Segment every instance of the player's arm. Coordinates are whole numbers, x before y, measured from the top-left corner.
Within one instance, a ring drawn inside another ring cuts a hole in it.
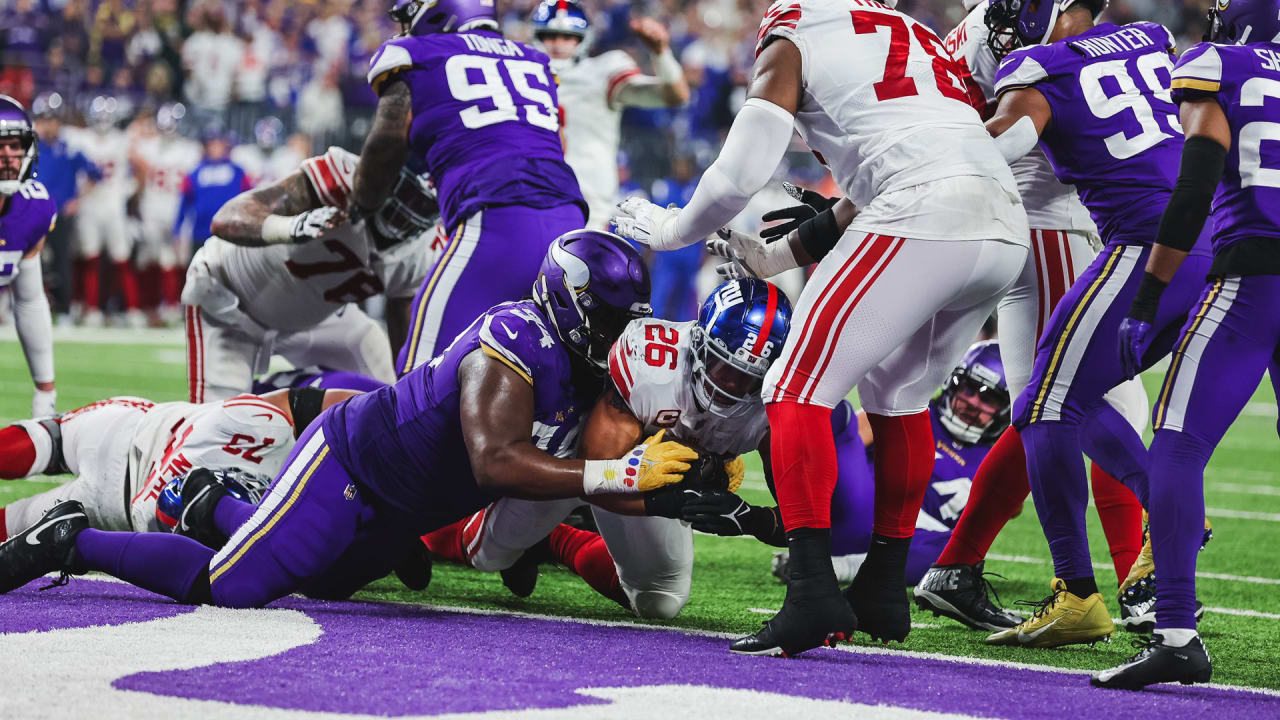
[[[211,231],[215,236],[237,245],[255,247],[283,243],[303,242],[315,238],[342,222],[344,218],[341,210],[325,206],[303,172],[298,170],[270,185],[253,189],[235,196],[218,210],[211,222]]]
[[[323,411],[360,393],[355,390],[308,388],[285,388],[260,395],[259,397],[277,408],[287,417],[294,428],[294,437],[298,437]]]
[[[615,105],[651,108],[682,106],[689,101],[690,89],[681,66],[669,47],[669,35],[662,23],[651,17],[632,18],[631,28],[653,54],[655,76],[636,74],[627,79],[615,90],[611,99]]]
[[[695,496],[687,498],[682,504],[680,517],[698,531],[723,536],[751,535],[763,543],[777,547],[786,547],[787,543],[779,508],[775,506],[756,506],[749,503],[733,492],[715,489],[702,491]],[[773,492],[769,438],[766,434],[758,449],[771,492]]]
[[[597,460],[622,458],[643,440],[643,425],[634,415],[619,394],[612,388],[608,388],[598,401],[584,424],[578,455],[582,459]],[[633,495],[598,495],[590,499],[591,503],[616,513],[627,515],[646,515],[644,498]]]
[[[51,310],[45,293],[40,256],[45,241],[43,237],[19,262],[19,271],[13,282],[13,311],[15,328],[24,352],[36,390],[32,404],[32,417],[40,417],[55,413],[56,396],[54,381],[54,366]]]
[[[1004,159],[1011,164],[1034,149],[1042,133],[1052,119],[1051,107],[1041,92],[1033,87],[1020,87],[1001,93],[995,113],[986,123],[986,127],[996,143]]]
[[[1121,360],[1126,377],[1132,377],[1141,371],[1151,329],[1155,319],[1161,295],[1200,235],[1211,208],[1212,199],[1223,174],[1227,154],[1231,146],[1231,130],[1224,112],[1214,96],[1183,100],[1180,104],[1180,118],[1186,135],[1179,175],[1160,222],[1155,242],[1136,295],[1119,329]]]
[[[758,57],[747,101],[736,116],[717,159],[705,172],[687,206],[682,210],[668,210],[638,198],[631,198],[621,203],[613,220],[620,233],[657,250],[669,250],[688,246],[711,235],[741,212],[752,196],[768,183],[787,149],[792,138],[795,114],[800,104],[803,90],[802,61],[798,47],[786,38],[775,38]]]
[[[632,449],[623,460],[590,460],[557,458],[537,448],[531,441],[534,401],[532,379],[482,350],[476,350],[463,359],[458,372],[462,432],[477,485],[484,490],[500,495],[536,500],[595,496],[601,494],[642,492],[679,481],[697,454],[676,442],[661,441],[661,434]],[[631,476],[626,473],[628,466],[637,470]],[[627,463],[632,459],[639,461],[635,466]]]
[[[404,81],[392,77],[382,85],[373,123],[362,150],[355,172],[351,200],[358,209],[367,213],[376,210],[388,196],[398,178],[408,152],[408,133],[412,117],[412,100],[409,87]]]

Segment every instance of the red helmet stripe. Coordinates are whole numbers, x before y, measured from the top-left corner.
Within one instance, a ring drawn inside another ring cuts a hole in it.
[[[758,356],[762,351],[770,335],[775,316],[777,305],[777,288],[771,283],[765,282],[768,289],[766,312],[764,320],[761,330],[752,349],[752,353]]]

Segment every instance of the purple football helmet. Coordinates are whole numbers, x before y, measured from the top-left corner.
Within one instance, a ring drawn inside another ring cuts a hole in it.
[[[1216,0],[1209,10],[1208,21],[1209,26],[1204,39],[1209,42],[1224,44],[1245,44],[1251,42],[1267,42],[1280,43],[1280,0]]]
[[[397,0],[387,14],[400,25],[402,36],[419,36],[437,33],[461,32],[482,27],[497,31],[498,25],[495,0]]]
[[[949,377],[935,405],[939,421],[955,440],[969,444],[992,444],[1009,425],[1011,402],[998,343],[992,340],[972,344]]]
[[[0,95],[0,140],[7,141],[15,138],[20,145],[22,156],[17,168],[9,169],[7,161],[0,169],[0,195],[11,196],[18,192],[24,183],[34,175],[38,154],[37,136],[30,118],[21,104],[13,98],[6,95]]]
[[[983,19],[990,32],[987,42],[989,48],[998,60],[1003,58],[1018,47],[1047,43],[1060,14],[1079,3],[1089,7],[1095,19],[1107,6],[1109,0],[992,0]]]
[[[606,369],[608,351],[631,320],[651,315],[649,271],[637,250],[620,237],[606,232],[579,230],[560,235],[549,247],[533,289],[533,298],[553,325],[559,337],[573,351],[602,372]]]

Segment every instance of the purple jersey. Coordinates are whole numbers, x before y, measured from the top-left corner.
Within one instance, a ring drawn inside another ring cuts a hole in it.
[[[1216,255],[1242,240],[1253,238],[1280,238],[1280,43],[1262,42],[1239,46],[1230,46],[1202,43],[1191,48],[1181,57],[1173,74],[1173,98],[1176,102],[1211,97],[1221,106],[1231,128],[1232,142],[1212,207],[1213,247]]]
[[[372,59],[368,82],[378,91],[392,78],[402,79],[411,91],[413,116],[409,140],[413,157],[422,158],[438,191],[443,222],[449,232],[473,213],[488,207],[515,205],[541,209],[576,203],[587,211],[573,172],[563,160],[555,80],[545,54],[529,46],[503,38],[495,32],[480,30],[464,33],[444,33],[396,38],[383,45]]]
[[[1173,67],[1173,38],[1165,27],[1145,21],[1122,26],[1104,22],[1084,33],[1051,44],[1026,47],[1013,52],[1002,63],[996,75],[996,93],[1032,86],[1046,98],[1053,115],[1039,141],[1061,182],[1075,185],[1107,244],[1151,244],[1177,175],[1184,136],[1170,94],[1170,77]]]
[[[536,447],[559,458],[575,455],[580,422],[585,418],[601,388],[599,378],[574,378],[569,353],[540,311],[530,300],[500,304],[479,317],[438,356],[404,376],[395,384],[352,398],[324,417],[324,432],[337,458],[359,485],[416,525],[435,529],[474,512],[496,499],[475,485],[460,422],[458,371],[463,358],[478,350],[499,361],[531,384],[534,392],[534,422],[529,432]]]
[[[17,193],[7,199],[7,203],[0,217],[0,288],[10,284],[18,273],[18,264],[52,229],[56,219],[56,205],[44,185],[35,180],[27,180]]]
[[[982,461],[990,450],[990,444],[968,445],[955,440],[940,422],[937,408],[931,404],[930,414],[935,442],[935,460],[930,484],[926,492],[917,524],[917,529],[945,532],[954,528],[967,502],[973,477]]]

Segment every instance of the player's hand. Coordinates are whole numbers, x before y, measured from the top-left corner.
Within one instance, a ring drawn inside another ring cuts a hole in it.
[[[40,418],[52,416],[56,414],[56,390],[42,390],[37,388],[34,392],[32,400],[32,418]]]
[[[690,463],[698,458],[697,452],[686,446],[674,441],[663,441],[665,430],[660,430],[620,459],[603,461],[587,461],[583,475],[583,493],[588,496],[597,494],[616,493],[632,494],[649,491],[680,482],[684,479],[684,474],[691,469]]]
[[[747,518],[751,515],[752,507],[735,494],[720,490],[706,490],[697,497],[687,499],[682,509],[681,518],[692,525],[696,531],[724,536],[736,536],[750,533]]]
[[[684,506],[688,501],[698,498],[706,490],[689,487],[685,483],[666,486],[643,494],[643,498],[646,516],[681,519]]]
[[[290,228],[290,237],[294,242],[301,243],[316,239],[341,224],[346,218],[346,213],[341,209],[329,206],[325,206],[301,213],[293,217],[293,221]]]
[[[1125,317],[1121,322],[1118,333],[1122,374],[1127,379],[1131,379],[1140,373],[1142,369],[1142,358],[1148,347],[1151,324],[1147,322],[1130,317]]]
[[[732,253],[735,260],[752,276],[765,279],[799,266],[788,242],[776,243],[768,243],[758,237],[737,232],[727,228],[722,228],[717,233],[717,240],[723,240]],[[708,240],[707,247],[718,254],[725,251],[716,240]]]
[[[669,34],[665,26],[659,21],[651,17],[638,17],[630,20],[630,28],[652,53],[659,54],[669,46]]]
[[[731,493],[736,493],[740,488],[745,477],[745,463],[741,456],[738,456],[724,461],[724,469],[728,479],[727,489]]]
[[[620,202],[610,220],[610,224],[618,235],[644,245],[660,249],[673,243],[676,238],[676,220],[680,211],[674,208],[663,208],[638,196],[633,196]]]
[[[837,202],[839,198],[828,198],[813,191],[801,188],[789,182],[782,182],[782,188],[786,193],[803,204],[769,212],[763,215],[761,220],[766,223],[784,220],[788,221],[762,229],[759,234],[767,242],[771,242],[799,228],[802,223],[829,209]]]

